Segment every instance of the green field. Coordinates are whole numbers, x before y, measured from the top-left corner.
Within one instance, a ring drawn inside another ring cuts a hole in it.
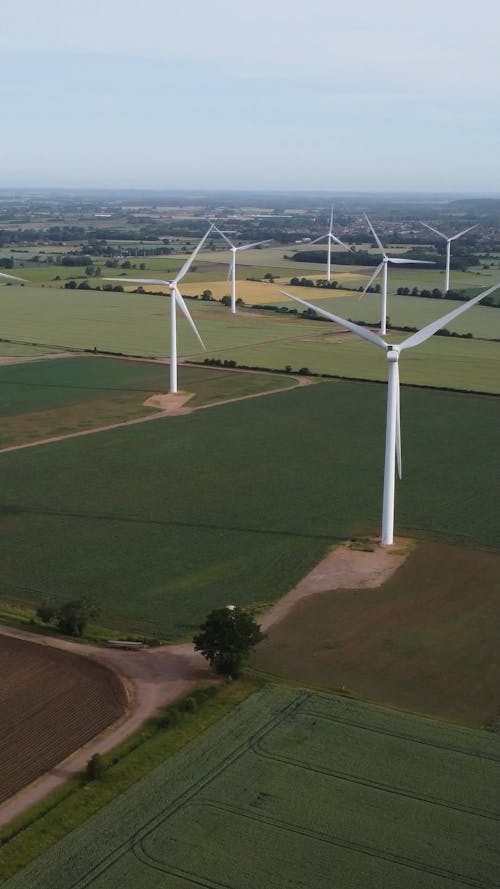
[[[497,790],[500,753],[498,737],[403,714],[333,696],[267,687],[114,801],[5,884],[5,889],[65,889],[78,886],[160,889],[180,889],[186,885],[240,889],[304,889],[356,889],[361,886],[400,889],[443,889],[452,885],[494,888],[500,875],[497,836],[499,811]]]
[[[117,351],[135,355],[165,357],[169,352],[169,298],[161,295],[142,296],[131,293],[107,293],[92,291],[51,290],[39,287],[14,287],[0,287],[0,310],[2,314],[2,335],[4,339],[60,346]],[[221,304],[190,301],[188,305],[207,345],[220,349],[236,343],[245,345],[285,338],[297,334],[293,319],[253,315],[249,318],[242,315],[234,316]],[[178,325],[179,353],[184,356],[195,355],[202,359],[205,354],[185,320],[181,318]],[[315,329],[324,329],[316,323]]]
[[[25,363],[0,367],[0,447],[40,440],[56,435],[65,434],[157,414],[158,410],[144,403],[153,395],[169,392],[169,369],[165,364],[76,356],[72,358]],[[180,387],[193,394],[188,403],[190,409],[224,399],[243,397],[274,389],[286,388],[295,385],[295,381],[285,376],[226,370],[222,371],[214,368],[185,366],[179,372]]]
[[[307,301],[342,317],[371,322],[375,325],[379,322],[381,311],[381,294],[367,294],[360,300],[358,295],[334,298],[322,297],[329,292],[307,288],[284,288]],[[388,298],[388,315],[392,324],[396,326],[414,326],[420,329],[425,325],[458,307],[461,303],[450,300],[439,300],[407,296],[393,295]],[[500,340],[500,309],[480,306],[474,307],[447,326],[449,330],[460,334],[471,333],[474,337]],[[407,334],[397,331],[398,339],[403,339]],[[291,301],[283,299],[283,305],[292,306]]]
[[[324,688],[347,688],[368,699],[477,725],[495,722],[498,710],[498,689],[500,676],[497,655],[499,634],[500,554],[435,543],[420,542],[396,573],[380,587],[354,590],[335,590],[314,595],[299,602],[283,620],[270,628],[267,639],[258,647],[252,659],[252,666],[267,673]],[[374,556],[368,552],[361,557],[369,564]]]
[[[24,343],[41,343],[53,348],[95,348],[142,356],[165,357],[169,349],[169,299],[159,295],[142,296],[130,293],[54,290],[38,287],[0,287],[3,339]],[[235,317],[221,304],[190,301],[189,307],[207,346],[207,353],[203,351],[185,321],[181,319],[178,326],[180,355],[201,360],[206,356],[234,359],[239,363],[281,369],[290,364],[295,370],[306,366],[316,372],[372,379],[386,379],[386,368],[382,352],[329,324],[300,320],[292,316],[252,311],[238,313]],[[421,347],[408,351],[400,363],[403,381],[480,391],[500,392],[499,343],[434,337]],[[462,326],[484,332],[487,325],[493,334],[498,334],[499,310],[474,307]],[[439,300],[411,300],[412,321],[427,322],[452,306]],[[361,302],[354,298],[324,302],[357,318],[370,317],[374,307],[370,296]],[[296,288],[296,292],[307,299],[315,297],[306,288]],[[0,344],[10,355],[16,347],[11,343]],[[391,338],[398,343],[405,335],[394,332]],[[408,298],[394,298],[397,305]],[[20,354],[30,346],[20,345]]]
[[[350,377],[385,381],[388,377],[384,352],[348,334],[326,332],[323,326],[323,333],[303,333],[299,336],[285,340],[242,347],[210,349],[207,354],[212,357],[232,358],[242,365],[266,367],[272,362],[273,366],[283,369],[288,363],[295,371],[305,366],[314,372]],[[500,392],[500,379],[499,368],[500,348],[499,344],[462,339],[434,338],[417,348],[406,351],[400,363],[401,382],[406,383],[488,392]],[[401,336],[391,335],[390,340],[400,342]]]
[[[378,532],[380,522],[386,389],[376,384],[326,382],[309,387],[59,443],[1,455],[3,477],[0,528],[4,544],[0,582],[1,599],[33,604],[50,595],[57,599],[91,592],[103,605],[102,624],[173,639],[189,637],[213,607],[231,603],[248,605],[276,600],[312,568],[331,545],[354,534]],[[498,547],[499,518],[493,481],[496,471],[500,403],[497,398],[408,389],[402,392],[404,481],[397,488],[397,531],[435,536],[473,546]]]

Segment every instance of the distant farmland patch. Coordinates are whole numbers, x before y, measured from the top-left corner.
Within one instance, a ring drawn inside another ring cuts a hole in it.
[[[318,594],[300,602],[283,621],[270,629],[267,640],[258,647],[252,662],[259,669],[296,680],[332,688],[346,687],[363,696],[413,710],[478,724],[493,721],[497,714],[500,675],[497,656],[500,631],[500,554],[454,547],[439,544],[421,543],[395,575],[378,589],[340,590]]]
[[[498,794],[500,750],[497,736],[438,723],[333,696],[268,687],[244,703],[200,738],[135,785],[5,884],[5,889],[69,889],[74,886],[111,887],[180,887],[186,885],[240,889],[299,887],[347,889],[364,886],[392,889],[447,889],[451,884],[489,888],[498,885],[499,867],[497,836],[500,812]]]

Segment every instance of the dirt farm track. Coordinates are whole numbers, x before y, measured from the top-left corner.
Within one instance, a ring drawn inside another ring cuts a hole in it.
[[[0,638],[0,724],[2,728],[0,740],[0,803],[63,760],[69,754],[114,722],[123,714],[127,706],[127,697],[124,686],[113,672],[94,660],[50,647],[3,635]]]
[[[212,675],[205,660],[187,643],[134,652],[90,646],[59,637],[34,635],[23,629],[16,629],[2,625],[0,629],[0,723],[3,737],[0,743],[0,825],[6,824],[84,767],[93,752],[102,753],[116,745],[164,706],[190,690],[195,683]],[[398,541],[393,552],[376,547],[373,553],[358,552],[341,545],[329,553],[322,562],[279,602],[261,616],[260,621],[265,630],[278,623],[305,597],[340,586],[345,589],[380,585],[402,564],[406,541]]]

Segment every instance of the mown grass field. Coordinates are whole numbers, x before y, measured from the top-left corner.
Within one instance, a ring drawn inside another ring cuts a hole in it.
[[[0,367],[0,447],[40,440],[47,437],[85,430],[158,413],[156,409],[144,404],[154,394],[169,392],[169,366],[133,361],[75,356],[71,358],[24,363]],[[179,385],[194,396],[188,401],[191,408],[227,398],[235,398],[294,385],[295,381],[284,376],[219,370],[213,368],[185,366],[180,369]]]
[[[43,343],[52,348],[73,347],[117,351],[134,355],[166,357],[169,350],[169,301],[165,296],[59,290],[31,287],[0,287],[0,310],[3,316],[3,339],[26,343]],[[178,321],[179,355],[202,361],[206,356],[235,359],[238,363],[282,369],[290,365],[296,370],[305,366],[316,372],[372,379],[386,379],[386,370],[383,353],[333,325],[251,310],[233,315],[221,304],[190,301],[189,306],[207,347],[207,352],[203,351],[183,318]],[[407,352],[401,364],[401,378],[408,382],[482,391],[500,391],[499,343],[434,337],[421,347]],[[374,296],[361,301],[351,297],[348,304],[332,299],[327,303],[355,318],[372,317]],[[413,300],[414,309],[422,323],[438,316],[452,306],[437,300]],[[490,324],[492,333],[499,333],[495,326],[500,313],[497,309],[474,308],[470,312],[470,326]],[[21,353],[31,346],[0,343],[0,350],[10,354],[16,349]],[[307,288],[296,288],[295,292],[308,300],[313,297]],[[393,332],[392,339],[398,343],[405,335]]]
[[[6,889],[68,889],[79,884],[101,889],[108,886],[180,889],[188,884],[239,889],[302,887],[349,889],[363,885],[397,889],[444,889],[452,884],[487,887],[497,885],[500,864],[497,845],[499,744],[497,736],[451,726],[332,696],[267,687],[114,801],[4,885]]]
[[[257,669],[301,682],[331,689],[345,687],[366,698],[416,711],[478,725],[495,721],[498,707],[498,689],[500,677],[497,654],[500,631],[499,615],[500,595],[500,554],[433,543],[420,543],[396,574],[381,587],[372,589],[339,590],[318,594],[300,602],[284,620],[270,629],[267,638],[256,651],[251,662]],[[371,553],[362,555],[369,563]]]
[[[100,599],[103,624],[169,639],[189,638],[212,608],[228,604],[262,604],[279,598],[315,565],[331,544],[356,534],[378,532],[380,521],[385,419],[385,386],[374,384],[325,382],[314,386],[36,448],[0,455],[3,473],[0,529],[4,543],[0,582],[2,600],[34,604],[50,595],[57,599],[89,593]],[[458,541],[465,546],[497,547],[500,528],[494,485],[500,404],[497,398],[408,389],[402,392],[404,480],[397,488],[397,531]]]

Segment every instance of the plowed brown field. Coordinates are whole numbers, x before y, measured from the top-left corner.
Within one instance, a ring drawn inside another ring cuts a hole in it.
[[[125,689],[114,673],[91,659],[64,651],[6,636],[0,636],[0,802],[12,795],[50,769],[121,716],[127,704]]]

